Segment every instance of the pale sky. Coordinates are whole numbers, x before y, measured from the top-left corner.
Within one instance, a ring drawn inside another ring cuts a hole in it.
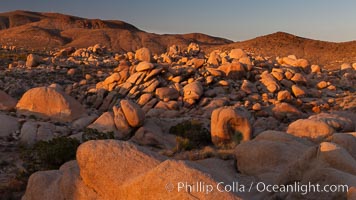
[[[0,0],[0,12],[5,12],[15,10],[24,10],[48,12],[58,12],[87,18],[116,19],[125,21],[145,31],[163,34],[164,33],[187,33],[198,32],[230,39],[236,41],[240,41],[275,32],[282,31],[308,38],[330,41],[347,41],[356,40],[356,0],[350,0],[257,0],[136,0],[62,0],[58,1],[44,0]]]

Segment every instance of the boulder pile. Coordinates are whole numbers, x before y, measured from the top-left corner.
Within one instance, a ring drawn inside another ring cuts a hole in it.
[[[24,168],[16,161],[21,160],[18,145],[30,148],[42,141],[51,141],[58,137],[75,139],[82,143],[76,153],[76,160],[67,162],[57,170],[36,172],[30,176],[23,199],[190,199],[195,198],[206,199],[353,199],[356,194],[356,109],[356,79],[355,64],[343,64],[337,71],[329,71],[318,65],[292,55],[274,58],[260,56],[242,49],[216,50],[206,53],[197,43],[192,43],[186,48],[173,45],[164,54],[155,55],[147,48],[138,49],[134,52],[117,53],[99,44],[85,49],[67,48],[46,54],[33,52],[23,61],[14,61],[7,67],[0,68],[0,140],[5,146],[5,153],[0,155],[3,161],[17,164],[2,170],[5,187],[16,176],[15,169]],[[198,181],[215,186],[220,182],[237,181],[248,185],[252,181],[260,181],[270,184],[286,185],[291,183],[348,184],[349,191],[330,193],[259,192],[254,188],[249,192],[235,193],[214,191],[208,194],[197,191],[177,191],[178,182],[194,183]]]

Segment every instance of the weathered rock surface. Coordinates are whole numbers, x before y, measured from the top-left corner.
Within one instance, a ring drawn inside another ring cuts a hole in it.
[[[288,126],[287,133],[303,138],[307,138],[313,141],[321,141],[327,137],[332,135],[335,131],[335,130],[326,123],[322,121],[317,120],[305,119],[300,119],[294,122],[293,122]]]
[[[21,144],[30,146],[34,144],[39,141],[46,141],[50,140],[59,135],[55,133],[56,130],[56,126],[50,123],[46,122],[34,122],[28,121],[22,125],[21,132],[19,136]]]
[[[212,141],[215,145],[219,145],[225,143],[229,143],[235,140],[240,137],[242,141],[247,141],[251,139],[252,129],[250,123],[246,117],[238,113],[235,109],[228,107],[222,107],[224,108],[219,108],[213,111],[211,117],[211,133]]]
[[[16,106],[18,114],[30,115],[34,115],[38,117],[45,118],[49,118],[56,121],[65,122],[70,122],[83,116],[86,115],[86,111],[82,105],[72,97],[62,92],[52,88],[46,87],[40,87],[31,89],[24,94]]]
[[[0,113],[0,137],[6,137],[15,132],[19,130],[20,126],[20,125],[17,119],[13,117]]]
[[[165,160],[165,158],[141,147],[138,147],[130,143],[110,140],[105,141],[90,141],[83,144],[79,147],[77,154],[77,161],[71,161],[63,165],[60,170],[46,171],[42,171],[35,173],[31,176],[23,199],[27,200],[38,199],[51,199],[55,200],[64,198],[71,199],[143,199],[189,199],[198,197],[200,199],[214,199],[218,198],[231,199],[239,199],[235,194],[228,192],[221,193],[214,189],[209,195],[198,191],[191,191],[180,189],[178,184],[183,180],[190,184],[196,183],[196,179],[215,186],[220,182],[225,182],[232,181],[236,176],[231,173],[224,161],[214,159],[203,162],[197,163],[186,161]],[[229,172],[230,176],[219,175],[220,169],[224,169]],[[156,180],[156,184],[152,184],[152,179]],[[217,168],[216,163],[220,166]],[[67,186],[71,189],[62,186]]]
[[[237,146],[235,153],[237,161],[237,169],[243,173],[249,175],[257,176],[262,179],[272,182],[276,180],[278,174],[287,169],[289,164],[293,162],[297,159],[297,155],[303,154],[308,148],[311,144],[307,141],[305,141],[294,136],[287,134],[283,132],[275,131],[266,131],[259,134],[254,140],[243,143]]]
[[[142,49],[138,49],[135,54],[135,59],[142,61],[151,62],[152,57],[151,52],[148,48],[140,48]]]
[[[136,127],[140,126],[144,123],[145,117],[145,115],[142,109],[135,103],[131,101],[127,100],[121,100],[120,102],[122,110],[128,123],[131,127]]]
[[[111,132],[115,133],[117,131],[114,120],[114,114],[111,112],[105,112],[97,119],[91,124],[88,127],[88,128],[95,129],[100,132],[102,132],[106,133]]]
[[[204,91],[202,86],[200,82],[199,81],[195,81],[195,82],[188,84],[183,88],[184,92],[184,99],[188,99],[197,100],[203,95]]]

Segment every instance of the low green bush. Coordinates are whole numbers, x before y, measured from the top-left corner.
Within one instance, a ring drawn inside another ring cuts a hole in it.
[[[85,128],[82,137],[82,141],[85,142],[91,140],[99,140],[110,139],[114,139],[114,133],[112,132],[108,132],[106,133],[97,131],[96,129]]]
[[[35,143],[32,147],[24,147],[22,154],[22,157],[25,162],[27,170],[30,174],[36,171],[43,170],[57,169],[63,164],[68,161],[76,159],[76,151],[80,143],[77,139],[70,138],[66,137],[59,137],[48,141],[39,141]]]
[[[202,123],[197,120],[188,120],[171,127],[169,131],[171,135],[172,134],[177,135],[176,139],[177,145],[176,149],[177,151],[188,150],[199,148],[206,146],[211,144],[211,136],[209,131],[205,128],[204,127]]]

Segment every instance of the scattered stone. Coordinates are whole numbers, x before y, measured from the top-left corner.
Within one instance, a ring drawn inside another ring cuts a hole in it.
[[[5,115],[5,114],[0,113],[0,137],[6,137],[15,132],[19,130],[20,126],[20,125],[17,119],[13,117]]]
[[[297,108],[287,103],[283,102],[281,103],[277,103],[272,110],[273,114],[276,119],[283,120],[287,120],[285,119],[291,120],[295,120],[301,117],[302,115],[301,110],[300,112]]]
[[[340,66],[340,70],[343,70],[352,69],[352,67],[350,63],[344,63]]]
[[[184,99],[186,100],[188,99],[197,100],[202,96],[204,92],[203,87],[199,81],[195,81],[195,82],[190,83],[183,87],[184,95]]]
[[[154,68],[154,65],[151,63],[144,61],[142,62],[140,62],[136,67],[136,71],[138,71],[138,72],[150,70]]]
[[[306,92],[300,87],[296,85],[292,85],[292,91],[294,95],[294,96],[298,98],[298,97],[302,97],[306,95]]]
[[[72,68],[68,70],[67,73],[68,76],[74,76],[76,72],[76,69],[74,68]]]
[[[208,64],[211,64],[216,66],[220,65],[218,64],[221,63],[221,58],[218,53],[219,52],[213,51],[210,53],[209,59],[207,61]]]
[[[298,84],[305,84],[307,80],[306,79],[301,73],[295,73],[293,77],[292,76],[291,80]]]
[[[319,65],[312,65],[311,68],[311,72],[314,73],[320,73],[321,71],[321,69]]]
[[[328,85],[326,81],[322,81],[318,83],[317,86],[318,89],[323,89],[327,87]]]
[[[300,119],[298,120],[293,122],[288,126],[287,133],[297,136],[297,137],[306,138],[316,142],[319,142],[332,135],[335,131],[335,130],[326,123],[322,121],[318,120],[308,119]]]
[[[218,70],[219,70],[225,73],[226,76],[230,79],[242,79],[245,75],[246,74],[245,69],[241,63],[237,62],[238,63],[226,63],[220,66],[219,66]]]
[[[89,125],[96,119],[99,117],[96,115],[92,115],[88,116],[85,116],[74,121],[73,120],[72,127],[77,130],[81,130],[83,129]]]
[[[259,103],[257,103],[252,106],[252,110],[257,111],[261,110],[261,104]]]
[[[135,59],[141,61],[151,62],[152,57],[151,52],[148,48],[141,48],[137,50],[135,54]]]
[[[8,111],[13,110],[16,106],[17,102],[18,101],[7,94],[5,92],[0,90],[0,110],[4,111]]]
[[[200,50],[201,50],[199,45],[195,43],[190,43],[188,47],[187,51],[190,55],[195,56],[199,54]]]
[[[40,57],[34,54],[30,54],[27,56],[26,63],[26,67],[29,68],[35,67],[39,64],[40,60]]]
[[[304,141],[294,136],[286,134],[287,133],[276,131],[266,131],[259,134],[254,140],[246,142],[241,144],[236,147],[235,152],[237,163],[237,167],[240,172],[244,174],[255,176],[259,177],[266,181],[274,182],[278,177],[279,174],[288,168],[289,165],[294,162],[298,159],[297,155],[303,154],[308,148],[310,144],[306,141]]]
[[[46,122],[31,122],[29,121],[24,123],[21,129],[21,133],[19,137],[20,139],[21,144],[28,146],[32,146],[34,144],[39,141],[47,141],[52,139],[56,136],[55,132],[56,130],[56,126],[50,123]]]
[[[117,131],[117,133],[116,138],[123,139],[128,138],[130,135],[132,130],[128,122],[122,109],[123,108],[119,108],[115,106],[113,108],[114,117],[114,121]]]
[[[232,49],[229,54],[230,59],[239,59],[245,57],[247,57],[247,54],[241,49]]]
[[[164,87],[162,88],[156,88],[156,97],[157,95],[159,99],[164,100],[162,99],[174,100],[178,98],[179,96],[179,94],[177,90],[173,88]]]
[[[135,103],[131,101],[127,100],[121,100],[120,102],[122,110],[126,119],[128,123],[131,127],[138,127],[142,125],[144,123],[145,117],[144,111]]]
[[[280,88],[279,84],[276,81],[273,76],[266,71],[264,71],[261,75],[261,81],[266,87],[269,92],[273,93],[279,90]]]
[[[290,101],[292,98],[290,92],[287,90],[282,90],[284,91],[279,91],[277,95],[277,100],[280,101]]]
[[[356,130],[356,126],[353,121],[349,118],[338,114],[320,113],[320,114],[310,116],[309,119],[322,121],[326,123],[336,131],[341,132],[352,132]]]
[[[247,80],[243,80],[243,82],[240,89],[246,93],[247,94],[256,93],[258,92],[256,86],[254,84]]]
[[[111,112],[104,112],[102,115],[91,124],[88,127],[88,128],[97,130],[97,131],[105,133],[109,133],[110,132],[114,133],[117,131],[114,120],[114,114]]]

